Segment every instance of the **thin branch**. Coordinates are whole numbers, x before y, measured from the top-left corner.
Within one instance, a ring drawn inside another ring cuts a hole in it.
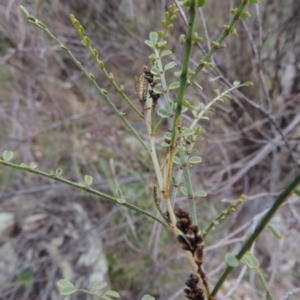
[[[173,163],[173,159],[175,155],[176,143],[177,138],[179,121],[181,113],[182,107],[183,98],[186,87],[188,73],[189,61],[191,55],[192,43],[193,29],[195,18],[195,0],[191,0],[189,7],[189,18],[186,36],[186,40],[184,50],[183,64],[180,79],[180,85],[178,94],[176,98],[176,104],[177,104],[172,131],[172,135],[170,145],[168,156],[167,165],[167,173],[165,178],[164,191],[164,196],[169,202],[169,197],[171,178]]]
[[[300,172],[285,190],[278,196],[273,205],[262,219],[258,226],[244,244],[239,252],[236,257],[239,261],[244,255],[251,247],[254,242],[267,225],[271,219],[275,214],[281,205],[286,201],[288,197],[297,186],[300,182]],[[234,268],[229,266],[228,266],[213,289],[211,296],[215,296],[225,281],[228,276]]]
[[[82,184],[78,184],[76,183],[60,177],[54,176],[44,172],[33,169],[27,166],[23,166],[4,161],[5,160],[0,160],[0,165],[2,165],[24,171],[36,174],[56,181],[61,182],[65,184],[76,188],[86,192],[92,194],[109,201],[123,206],[142,214],[160,223],[164,226],[167,227],[166,223],[161,220],[150,213],[132,204],[126,202],[122,203],[118,199],[91,188]]]
[[[291,298],[293,296],[297,294],[300,294],[300,288],[296,288],[298,289],[295,289],[289,292],[284,296],[279,300],[287,300]]]

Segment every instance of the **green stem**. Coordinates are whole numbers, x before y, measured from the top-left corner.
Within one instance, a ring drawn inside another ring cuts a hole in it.
[[[131,101],[121,89],[116,83],[114,80],[112,80],[110,76],[104,67],[103,68],[99,68],[101,69],[108,80],[111,81],[112,85],[113,85],[117,92],[119,92],[122,97],[129,106],[141,117],[142,117],[142,115],[141,113],[135,106]]]
[[[233,27],[238,20],[245,7],[248,3],[248,0],[243,0],[236,12],[230,23],[217,40],[217,44],[221,45],[222,43],[229,34],[233,28]],[[205,56],[199,65],[194,72],[196,72],[189,78],[191,83],[203,68],[206,65],[205,62],[209,62],[209,60],[212,56],[219,48],[218,46],[214,45],[210,50]]]
[[[160,77],[163,90],[168,92],[163,94],[165,100],[166,108],[170,116],[172,113],[172,108],[170,104],[171,103],[170,98],[170,94],[168,88],[168,87],[165,76],[165,72],[162,64],[159,50],[155,49],[154,52],[156,56],[156,60],[158,68],[160,72]],[[169,119],[171,124],[172,127],[172,119]]]
[[[247,198],[247,196],[243,195],[241,195],[238,201],[231,203],[229,207],[221,212],[210,224],[207,228],[207,229],[202,232],[202,236],[204,240],[205,238],[210,231],[217,225],[229,214],[235,211],[236,207],[244,202]]]
[[[273,205],[270,209],[262,219],[258,226],[244,244],[239,252],[236,257],[239,261],[244,255],[251,247],[254,242],[258,237],[263,230],[268,224],[271,219],[275,214],[279,208],[287,199],[289,195],[290,195],[300,182],[300,174],[298,174],[290,184],[276,199]],[[228,266],[213,289],[211,296],[215,296],[225,281],[226,279],[233,269],[233,267]]]
[[[125,114],[119,111],[106,94],[106,92],[102,89],[100,87],[95,81],[96,80],[91,79],[91,78],[88,73],[82,65],[73,55],[70,51],[67,51],[72,59],[86,76],[88,78],[89,78],[96,88],[102,95],[108,104],[109,104],[116,114],[122,121],[132,133],[138,140],[147,152],[149,151],[148,147],[136,131],[128,121],[125,117]]]
[[[53,40],[55,40],[64,51],[69,54],[70,57],[73,61],[93,84],[101,95],[103,96],[105,100],[119,117],[132,133],[138,140],[147,152],[149,151],[148,147],[125,117],[124,113],[120,112],[112,102],[107,95],[107,92],[98,85],[95,81],[94,77],[89,74],[79,61],[76,58],[72,53],[57,37],[52,34],[44,24],[34,17],[26,13],[27,11],[22,7],[21,6],[22,11],[26,14],[26,16],[29,21],[37,26],[42,30],[48,34]]]
[[[179,187],[175,187],[172,189],[171,200],[172,207],[174,207],[175,202]],[[178,183],[179,185],[183,171],[182,169],[179,169],[177,173],[176,179],[176,183]]]
[[[181,151],[179,151],[179,155],[183,166],[182,168],[183,172],[184,181],[187,192],[188,195],[187,195],[189,203],[189,211],[191,215],[193,222],[193,224],[198,225],[197,218],[194,195],[191,181],[189,169],[187,163],[188,165],[188,160],[189,156],[187,156]],[[178,145],[182,146],[182,143],[180,139],[178,142]]]
[[[167,163],[167,172],[164,187],[165,197],[169,199],[170,186],[174,155],[175,155],[176,142],[180,117],[182,108],[182,104],[187,81],[189,62],[192,46],[192,42],[193,28],[195,20],[195,13],[196,11],[195,0],[190,0],[189,11],[188,25],[187,29],[186,40],[184,50],[183,64],[180,79],[180,83],[179,90],[176,103],[177,105],[175,113],[172,131],[172,135],[170,145],[168,158]]]
[[[256,270],[258,274],[261,281],[263,287],[266,294],[266,299],[269,300],[274,300],[274,299],[271,294],[268,287],[267,283],[261,271],[259,270],[261,269],[258,269]]]
[[[155,136],[153,131],[152,130],[152,121],[153,123],[152,114],[152,110],[154,110],[152,99],[149,94],[148,92],[147,94],[146,103],[146,107],[150,108],[146,110],[144,116],[145,122],[149,137],[150,141],[150,148],[149,153],[151,157],[158,183],[159,191],[161,192],[163,188],[163,179],[162,174],[158,160],[156,151],[155,142]]]
[[[153,131],[153,132],[155,135],[158,130],[159,130],[165,119],[164,118],[160,118],[160,119],[155,126],[154,130]]]
[[[21,170],[36,174],[57,181],[84,191],[91,194],[95,195],[104,199],[123,206],[142,214],[160,223],[165,226],[167,225],[161,220],[150,213],[132,204],[126,203],[128,202],[122,203],[119,202],[118,199],[103,193],[84,185],[75,183],[66,179],[59,177],[53,176],[47,173],[33,169],[4,161],[5,160],[0,160],[0,165],[2,165]]]
[[[209,108],[213,106],[213,104],[227,95],[228,93],[233,91],[234,90],[244,86],[249,86],[250,83],[243,83],[235,86],[233,86],[227,90],[223,92],[216,97],[203,108],[199,113],[195,119],[190,126],[190,128],[194,128],[197,124],[199,121],[209,109]]]

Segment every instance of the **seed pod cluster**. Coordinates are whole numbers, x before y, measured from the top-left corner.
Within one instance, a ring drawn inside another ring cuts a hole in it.
[[[177,239],[181,247],[186,251],[190,251],[193,255],[194,259],[198,266],[202,264],[203,256],[204,242],[202,237],[200,228],[196,225],[192,223],[191,217],[189,213],[181,208],[178,208],[175,212],[175,214],[178,219],[176,226],[183,234],[178,236]]]
[[[192,300],[205,300],[205,296],[203,290],[198,286],[199,280],[198,276],[194,274],[190,274],[190,276],[189,278],[185,283],[187,287],[184,290],[186,298]]]
[[[153,106],[156,106],[157,104],[157,102],[160,96],[160,94],[155,93],[153,90],[157,83],[154,79],[154,75],[151,72],[149,67],[148,66],[144,66],[143,69],[144,73],[144,77],[148,82],[151,87],[151,90],[150,88],[149,93],[151,97],[153,100]]]
[[[203,256],[204,243],[201,232],[200,228],[196,225],[192,223],[192,219],[189,213],[185,209],[179,208],[174,211],[177,219],[176,227],[183,233],[179,235],[178,234],[177,239],[182,249],[191,253],[198,268],[197,272],[202,280],[203,282],[207,279],[205,274],[202,270]],[[205,300],[205,296],[204,292],[198,285],[199,281],[199,277],[194,274],[190,274],[189,278],[185,283],[187,287],[184,291],[187,299],[196,300]]]

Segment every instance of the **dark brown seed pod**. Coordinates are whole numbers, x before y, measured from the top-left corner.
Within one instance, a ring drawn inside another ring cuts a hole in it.
[[[143,68],[143,70],[145,74],[150,76],[153,77],[154,76],[151,72],[150,68],[148,66],[144,65]]]
[[[191,227],[190,228],[194,233],[195,235],[199,235],[199,232],[201,235],[201,232],[198,226],[193,224],[189,226]]]
[[[194,241],[195,239],[195,235],[194,231],[190,228],[189,228],[186,234],[187,239],[190,241]]]
[[[186,280],[185,284],[189,287],[193,287],[197,285],[199,282],[199,277],[196,275],[191,273],[189,278],[190,279]]]
[[[153,81],[153,76],[151,76],[148,74],[144,74],[144,77],[148,82],[150,85]]]
[[[190,277],[185,283],[188,288],[184,288],[185,296],[187,299],[196,300],[205,300],[205,295],[203,291],[200,287],[197,286],[199,282],[199,277],[193,274],[190,274]]]
[[[191,251],[191,250],[190,246],[186,240],[183,236],[179,235],[178,237],[177,235],[177,239],[182,249],[187,251]]]
[[[204,242],[202,236],[197,236],[195,239],[195,246],[198,247],[203,246],[204,248]]]
[[[203,262],[203,247],[198,247],[194,253],[194,257],[195,261],[199,264],[202,264]]]

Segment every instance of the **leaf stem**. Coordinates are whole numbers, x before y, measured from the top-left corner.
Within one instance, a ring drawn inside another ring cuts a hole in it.
[[[179,90],[178,94],[176,98],[177,99],[176,103],[177,105],[175,113],[172,131],[170,146],[168,154],[167,165],[167,172],[164,183],[164,198],[168,201],[170,201],[169,198],[171,178],[172,174],[173,160],[175,154],[179,122],[182,108],[182,104],[187,81],[189,62],[192,46],[192,42],[193,28],[195,20],[195,13],[196,11],[195,0],[190,0],[189,11],[188,25],[187,29],[186,40],[184,50],[183,64],[180,79],[180,83]]]
[[[65,184],[76,188],[84,191],[88,193],[92,194],[109,201],[123,206],[142,214],[158,222],[164,226],[168,226],[161,220],[155,216],[148,212],[134,205],[127,202],[123,203],[119,203],[118,199],[101,192],[86,186],[82,184],[78,184],[76,183],[60,177],[50,175],[50,174],[44,172],[19,165],[4,161],[5,160],[0,160],[0,165],[3,165],[8,167],[13,168],[32,173],[51,179]]]
[[[206,65],[205,62],[209,62],[209,60],[212,56],[219,48],[217,45],[221,45],[222,43],[229,34],[233,28],[233,27],[238,20],[245,7],[248,3],[248,0],[242,0],[242,1],[231,21],[227,28],[225,29],[217,40],[216,42],[205,56],[201,61],[201,62],[196,69],[189,79],[191,83],[203,68]]]
[[[185,186],[187,191],[187,195],[189,204],[189,211],[191,215],[193,222],[193,224],[197,225],[198,224],[197,219],[196,209],[195,204],[194,195],[191,181],[190,174],[188,166],[188,154],[187,156],[181,151],[179,151],[179,155],[181,160],[184,180]],[[182,143],[180,139],[178,142],[178,145],[182,146]]]
[[[170,98],[168,87],[165,76],[165,72],[162,64],[159,50],[155,49],[154,50],[154,51],[156,58],[157,65],[160,72],[160,76],[162,87],[164,91],[163,97],[164,96],[166,107],[167,110],[169,115],[170,115],[174,112],[172,112],[172,108],[170,104],[171,103]],[[172,119],[169,119],[172,127],[173,123],[172,125]]]
[[[44,24],[37,19],[31,15],[27,14],[26,13],[23,8],[24,7],[21,7],[22,11],[26,14],[27,19],[49,35],[52,39],[56,41],[63,50],[68,53],[68,54],[73,61],[85,75],[93,84],[101,95],[102,95],[105,100],[119,117],[122,121],[132,133],[138,140],[147,152],[149,152],[149,150],[146,144],[125,117],[125,114],[119,111],[107,95],[107,92],[98,85],[95,80],[93,76],[87,72],[87,71],[71,52],[57,37],[52,34]]]
[[[236,256],[239,261],[243,256],[251,247],[254,242],[258,237],[263,230],[268,224],[271,219],[277,211],[282,204],[286,201],[289,195],[290,195],[300,182],[300,172],[289,185],[276,199],[274,203],[270,209],[265,215],[257,227],[252,234],[247,240],[242,247]],[[215,296],[225,281],[226,279],[233,269],[233,267],[227,266],[227,267],[217,283],[214,288],[211,295],[212,297]]]

